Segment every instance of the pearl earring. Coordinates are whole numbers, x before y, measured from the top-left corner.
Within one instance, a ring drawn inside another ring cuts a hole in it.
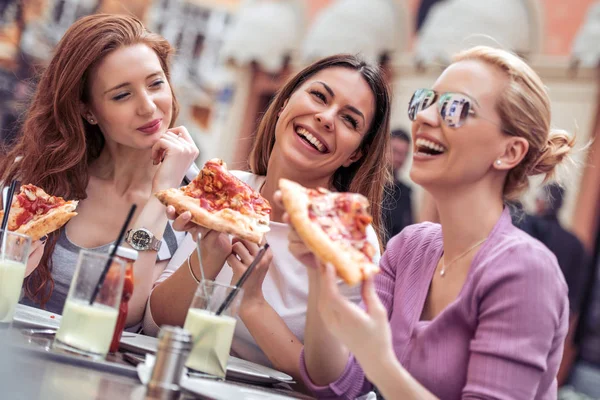
[[[500,166],[502,162],[501,161],[501,160],[497,159],[495,162],[495,164],[499,166],[499,164]]]

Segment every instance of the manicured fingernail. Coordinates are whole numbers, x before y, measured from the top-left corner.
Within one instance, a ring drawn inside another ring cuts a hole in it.
[[[46,235],[44,236],[39,239],[40,241],[44,242],[46,241],[48,237]]]

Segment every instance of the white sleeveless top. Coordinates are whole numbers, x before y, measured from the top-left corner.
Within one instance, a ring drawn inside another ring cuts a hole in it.
[[[308,297],[308,278],[305,266],[296,259],[288,250],[288,241],[289,225],[271,221],[270,226],[271,230],[267,233],[266,237],[273,254],[273,259],[263,283],[263,292],[265,299],[284,321],[293,334],[303,343]],[[244,324],[238,316],[232,347],[232,355],[266,366],[272,366],[266,355],[261,350]],[[154,287],[164,281],[178,268],[185,263],[187,258],[196,248],[190,234],[186,236],[163,273],[156,282]],[[230,171],[234,175],[254,189],[258,191],[264,182],[265,177],[242,171]],[[159,328],[152,318],[151,310],[148,302],[143,325],[144,334],[156,336]],[[360,286],[350,288],[340,282],[340,288],[347,297],[357,304],[361,301]],[[378,265],[380,256],[379,243],[374,230],[370,225],[367,232],[368,240],[376,250],[375,261]],[[230,284],[233,273],[232,269],[226,263],[216,279],[219,282]]]

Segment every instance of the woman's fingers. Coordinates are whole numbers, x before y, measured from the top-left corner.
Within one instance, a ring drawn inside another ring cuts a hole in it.
[[[220,235],[221,233],[205,227],[200,225],[194,224],[196,223],[191,222],[195,227],[195,233],[197,238],[199,235],[201,240],[205,238],[210,234],[211,235]]]
[[[194,144],[194,142],[188,130],[183,126],[179,126],[177,127],[171,128],[167,131],[173,134],[189,143]]]
[[[257,256],[260,249],[259,245],[256,244],[247,240],[240,240],[240,241],[246,248],[252,257],[256,257]]]
[[[201,226],[197,224],[192,221],[192,216],[191,212],[187,211],[183,213],[178,215],[175,210],[174,206],[168,206],[166,210],[167,217],[171,220],[173,220],[172,226],[174,230],[179,231],[186,231],[192,234],[194,241],[196,241],[199,234],[203,237],[209,233],[210,229]]]
[[[29,276],[37,267],[43,255],[45,247],[46,240],[39,240],[31,243],[31,248],[26,267],[25,276]]]
[[[168,205],[166,209],[166,214],[169,220],[175,220],[178,216],[178,215],[175,209],[176,208],[171,205]]]
[[[376,292],[373,277],[369,277],[363,282],[362,287],[362,297],[366,305],[367,311],[370,315],[377,316],[385,316],[387,319],[387,311],[385,307],[379,298]]]
[[[45,237],[31,243],[30,250],[30,254],[31,254],[41,247],[43,248],[46,242],[46,238]]]
[[[232,254],[237,255],[241,262],[245,264],[247,266],[251,264],[254,258],[247,247],[245,245],[242,241],[235,241],[232,246]]]
[[[329,294],[334,295],[339,295],[339,289],[337,283],[337,277],[336,272],[334,266],[330,263],[320,263],[320,274],[323,282],[322,286]]]
[[[273,196],[273,198],[275,205],[281,208],[283,208],[284,207],[282,198],[282,194],[280,190],[276,190]]]
[[[183,213],[178,215],[174,220],[172,225],[174,230],[183,231],[187,230],[187,228],[189,228],[188,224],[189,224],[192,218],[191,212],[187,211]]]
[[[244,266],[243,262],[238,259],[234,253],[233,253],[228,256],[227,255],[226,261],[227,263],[232,269],[235,272],[244,268]]]
[[[151,157],[155,165],[159,164],[163,160],[166,155],[167,150],[170,144],[169,140],[162,136],[152,147],[152,153]]]
[[[304,242],[300,237],[297,232],[294,228],[290,226],[290,229],[288,233],[288,239],[291,243],[292,242],[304,243]]]
[[[170,152],[178,154],[186,154],[188,153],[195,158],[198,154],[198,150],[193,140],[185,127],[181,126],[181,127],[174,128],[164,133],[159,140],[156,142],[152,148],[152,159],[155,165],[161,163]]]

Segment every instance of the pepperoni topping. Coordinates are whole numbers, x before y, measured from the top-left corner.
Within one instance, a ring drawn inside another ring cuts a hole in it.
[[[24,210],[19,214],[18,214],[15,220],[15,225],[17,226],[11,227],[11,230],[15,230],[27,223],[33,219],[33,214],[25,210]]]
[[[20,206],[25,210],[30,213],[34,215],[46,214],[48,211],[61,205],[59,202],[50,203],[49,200],[41,197],[37,197],[32,202],[25,194],[21,193],[17,196]]]
[[[371,261],[375,253],[375,248],[367,241],[366,228],[372,222],[372,218],[368,211],[368,201],[361,195],[349,193],[333,193],[323,189],[316,190],[312,189],[308,189],[309,203],[308,215],[311,220],[317,223],[330,238],[335,241],[344,240],[360,251]]]
[[[37,216],[47,214],[50,210],[65,204],[65,202],[62,198],[54,196],[50,196],[32,184],[30,184],[21,186],[20,192],[16,197],[15,205],[19,212],[14,221],[15,226],[11,226],[11,230],[15,230],[19,228],[23,225],[29,222]]]
[[[271,208],[268,202],[248,185],[238,179],[227,171],[221,163],[212,160],[207,162],[201,172],[190,185],[186,186],[183,190],[186,195],[199,199],[201,207],[209,211],[216,212],[227,208],[232,209],[246,215],[254,213],[266,215],[271,214]]]

